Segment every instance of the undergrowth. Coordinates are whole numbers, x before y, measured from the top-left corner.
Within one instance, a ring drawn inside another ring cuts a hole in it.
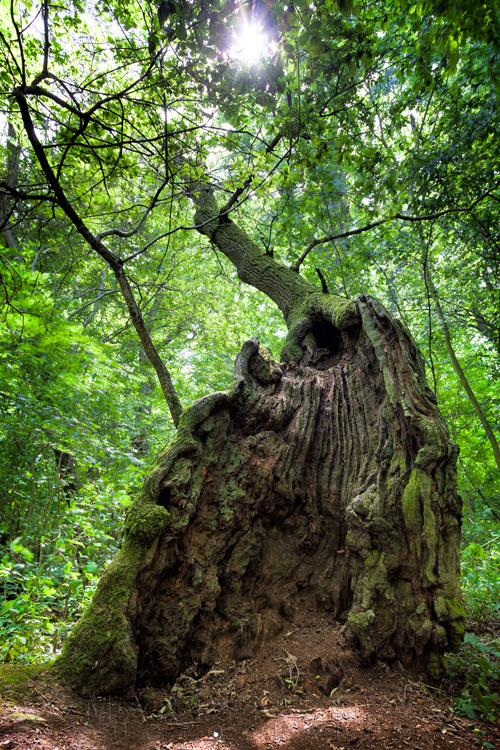
[[[491,639],[489,643],[482,640],[472,633],[466,633],[464,643],[459,651],[454,654],[448,654],[445,658],[448,675],[453,678],[457,678],[465,683],[460,695],[455,700],[456,710],[472,719],[478,718],[489,721],[495,721],[500,714],[500,702],[499,693],[495,688],[500,685],[500,644],[498,639]]]
[[[487,625],[493,625],[491,635],[479,637],[471,632],[466,633],[463,645],[457,653],[445,655],[445,661],[448,675],[462,683],[461,694],[455,700],[456,710],[472,719],[478,718],[494,722],[500,715],[500,636],[494,634],[496,625],[500,620],[500,525],[486,507],[481,511],[476,511],[473,518],[465,516],[463,533],[464,543],[461,558],[461,580],[465,606],[473,629],[479,632]]]

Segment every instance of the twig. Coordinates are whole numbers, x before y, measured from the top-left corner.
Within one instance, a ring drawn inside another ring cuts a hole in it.
[[[436,687],[427,684],[422,682],[418,683],[413,682],[409,680],[409,684],[419,688],[424,687],[432,690],[439,693],[449,698],[450,698],[454,697],[448,693]]]
[[[44,698],[47,702],[48,703],[53,703],[53,701],[52,701],[48,698],[35,686],[33,686],[36,692]]]
[[[63,709],[63,713],[66,712],[70,712],[77,715],[86,717],[84,716],[88,715],[84,713],[76,710],[70,707],[66,707]]]
[[[147,720],[139,701],[138,696],[137,698],[137,694],[134,690],[134,696],[138,706],[143,719],[143,723],[147,723]]]
[[[300,676],[300,671],[297,662],[297,657],[290,653],[284,648],[283,649],[287,656],[285,657],[273,657],[274,660],[279,661],[285,661],[288,667],[289,671],[289,679],[294,689],[298,683]],[[293,666],[298,674],[294,683],[293,676]]]

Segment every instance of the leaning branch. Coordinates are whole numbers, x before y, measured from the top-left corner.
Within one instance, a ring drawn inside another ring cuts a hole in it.
[[[23,93],[27,95],[34,95],[34,96],[46,98],[52,101],[62,108],[67,110],[80,118],[82,118],[84,114],[81,110],[74,106],[73,106],[57,95],[37,84],[33,85],[30,85],[23,87]]]
[[[13,92],[20,110],[25,130],[43,173],[54,193],[57,203],[92,249],[106,261],[113,271],[118,282],[132,322],[147,356],[155,370],[168,407],[175,425],[177,426],[182,412],[182,407],[169,373],[153,342],[125,272],[123,260],[106,247],[100,238],[95,236],[72,206],[47,159],[44,149],[37,136],[26,99],[22,88],[18,88]]]
[[[253,182],[254,175],[250,174],[241,187],[237,188],[229,200],[220,211],[219,216],[222,217],[227,215],[233,207],[238,201],[240,197],[251,184],[252,180]]]
[[[291,267],[293,270],[298,272],[300,267],[311,250],[317,245],[363,233],[383,224],[390,220],[389,218],[385,218],[372,223],[363,227],[329,236],[324,238],[313,240],[298,259]]]
[[[287,321],[291,312],[299,301],[314,290],[311,284],[269,255],[263,254],[261,250],[246,232],[231,220],[228,211],[232,212],[239,203],[240,195],[233,194],[235,203],[220,210],[211,185],[190,179],[187,175],[185,193],[197,207],[194,218],[195,228],[200,234],[205,235],[236,268],[240,280],[260,290],[276,303]]]

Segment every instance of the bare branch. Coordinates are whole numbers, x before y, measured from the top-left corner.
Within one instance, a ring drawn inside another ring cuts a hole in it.
[[[148,206],[136,226],[129,231],[125,231],[118,229],[113,229],[107,230],[98,234],[97,236],[100,240],[108,236],[117,236],[123,238],[129,238],[136,234],[142,227],[147,217],[151,212],[157,203],[160,195],[169,180],[165,179],[160,186],[152,198]]]
[[[91,305],[96,306],[99,301],[103,298],[110,295],[116,294],[118,290],[114,289],[112,290],[100,291],[100,293],[93,299],[86,303],[82,305],[70,314],[67,319],[68,321],[74,318],[78,314],[85,309]],[[86,327],[92,318],[89,321],[88,317],[82,327]],[[92,317],[95,315],[95,311],[92,312]]]
[[[326,294],[330,294],[330,292],[326,281],[322,273],[320,268],[315,268],[316,272],[321,282],[322,288],[322,292]]]
[[[357,235],[377,227],[391,220],[390,218],[385,218],[372,223],[363,227],[329,236],[319,239],[314,239],[304,251],[297,261],[291,267],[293,271],[298,271],[300,267],[309,253],[316,245],[323,244],[327,242],[352,236]]]
[[[237,188],[229,200],[220,211],[219,216],[221,218],[227,216],[232,207],[237,203],[240,197],[251,184],[254,177],[251,173],[244,182],[242,187]]]
[[[313,240],[295,263],[290,267],[297,272],[309,253],[316,245],[323,244],[328,242],[353,236],[369,231],[381,225],[395,220],[399,220],[412,222],[433,221],[446,215],[458,213],[463,213],[472,212],[475,207],[487,197],[492,197],[495,201],[499,198],[493,195],[493,191],[497,188],[500,183],[500,179],[490,190],[486,191],[471,204],[465,207],[459,207],[447,209],[430,214],[419,216],[414,216],[398,213],[359,228],[339,233],[322,238]]]

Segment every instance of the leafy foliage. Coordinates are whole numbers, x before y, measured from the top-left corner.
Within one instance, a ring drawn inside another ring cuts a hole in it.
[[[500,553],[498,549],[498,538],[497,525],[485,522],[483,528],[493,527],[493,536],[482,544],[471,542],[464,548],[462,556],[462,585],[466,601],[469,607],[470,616],[476,619],[498,619],[500,607]]]
[[[479,718],[486,720],[493,721],[497,718],[500,707],[500,700],[498,692],[492,692],[490,687],[493,683],[500,684],[500,651],[496,642],[491,645],[480,640],[473,633],[466,633],[463,645],[458,653],[445,656],[449,676],[462,678],[466,683],[460,696],[456,699],[455,703],[457,710],[472,719]]]

